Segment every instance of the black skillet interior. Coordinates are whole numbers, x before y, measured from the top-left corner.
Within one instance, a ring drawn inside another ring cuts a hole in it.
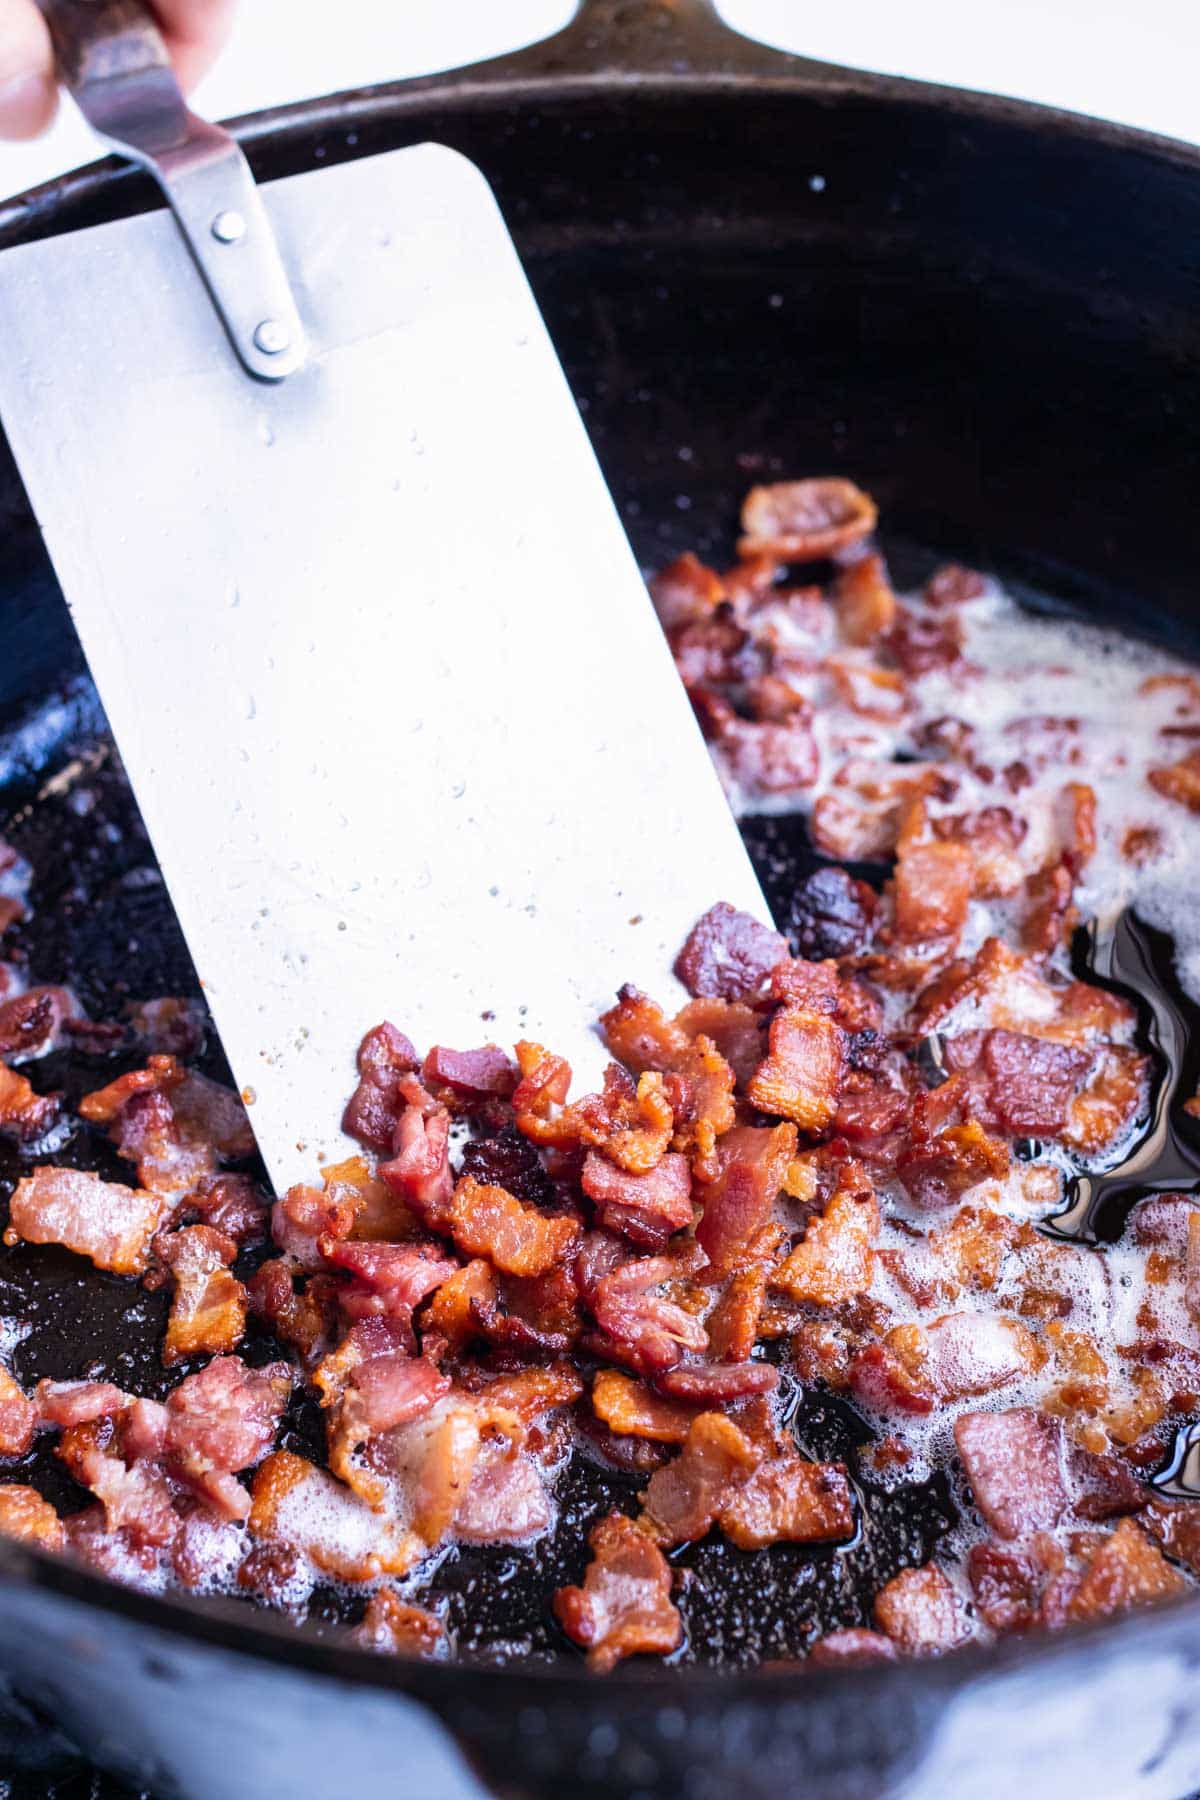
[[[473,156],[495,184],[640,557],[650,566],[686,547],[728,555],[740,490],[773,473],[845,471],[877,494],[896,575],[912,581],[946,555],[977,562],[1062,604],[1200,654],[1193,600],[1194,488],[1200,421],[1200,324],[1193,306],[1200,263],[1200,159],[1194,153],[1048,115],[778,62],[751,76],[687,75],[615,83],[555,75],[440,83],[309,107],[249,134],[260,177],[437,136]],[[35,865],[37,911],[11,942],[39,979],[70,982],[95,1018],[111,1016],[129,998],[194,989],[194,977],[15,474],[5,454],[0,482],[0,828]],[[897,1500],[866,1492],[867,1529],[850,1549],[818,1555],[787,1549],[751,1558],[716,1543],[686,1553],[689,1657],[734,1665],[795,1652],[822,1627],[859,1621],[874,1589],[898,1566],[924,1559],[953,1508],[939,1485]],[[12,1354],[20,1377],[104,1373],[143,1392],[159,1391],[163,1302],[46,1249],[0,1254],[0,1314],[28,1317],[35,1327]],[[435,1578],[463,1648],[501,1657],[559,1651],[545,1602],[556,1584],[579,1576],[585,1521],[632,1488],[580,1462],[568,1480],[560,1532],[535,1554],[484,1550],[450,1560]],[[0,219],[0,241],[89,222],[147,202],[137,180],[102,178]],[[780,914],[807,856],[796,831],[751,822],[746,835]],[[797,1435],[812,1454],[852,1456],[861,1430],[848,1408],[808,1398],[797,1408]],[[77,1094],[123,1067],[72,1053],[37,1067],[37,1082]],[[49,1456],[36,1456],[30,1476],[65,1501],[71,1486]],[[106,1167],[107,1149],[81,1132],[63,1155]],[[298,1445],[315,1441],[302,1407],[289,1427]],[[18,1172],[14,1155],[0,1152],[0,1197]],[[319,1609],[332,1622],[348,1610],[333,1593]]]

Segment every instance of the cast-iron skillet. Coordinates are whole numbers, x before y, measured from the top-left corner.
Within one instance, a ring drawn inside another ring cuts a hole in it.
[[[1118,128],[1013,103],[848,72],[773,53],[728,34],[702,0],[591,0],[573,26],[544,45],[472,70],[305,104],[245,120],[238,131],[260,178],[435,137],[473,156],[496,186],[639,553],[650,565],[687,546],[728,554],[738,492],[760,475],[846,470],[877,495],[902,578],[952,554],[1194,654],[1194,513],[1200,410],[1200,152]],[[926,1555],[950,1504],[938,1487],[890,1509],[868,1494],[869,1532],[847,1553],[751,1560],[710,1545],[696,1554],[686,1668],[637,1667],[595,1683],[540,1620],[545,1592],[582,1568],[584,1531],[605,1485],[584,1471],[555,1545],[535,1558],[485,1552],[446,1571],[443,1588],[468,1655],[457,1665],[408,1665],[346,1649],[330,1627],[298,1632],[248,1607],[142,1596],[10,1545],[0,1546],[0,1668],[101,1761],[160,1791],[231,1797],[286,1786],[299,1793],[477,1793],[455,1739],[488,1785],[506,1794],[765,1795],[1042,1792],[1085,1781],[1095,1793],[1175,1799],[1200,1783],[1200,1600],[1061,1638],[875,1670],[805,1674],[744,1666],[799,1649],[818,1626],[859,1617],[875,1580]],[[15,473],[6,457],[0,473],[0,825],[35,861],[39,910],[19,941],[39,978],[71,980],[94,1016],[194,980],[119,772],[104,756],[104,724]],[[20,1251],[0,1263],[0,1310],[35,1320],[13,1360],[24,1379],[100,1368],[148,1392],[163,1380],[156,1349],[161,1304],[51,1251]],[[155,204],[142,177],[103,163],[0,208],[0,247]],[[780,910],[804,858],[795,833],[751,822],[747,835]],[[810,1403],[798,1429],[817,1454],[852,1442],[853,1421]],[[75,1094],[113,1069],[76,1052],[37,1074]],[[63,1498],[69,1486],[44,1456],[31,1475]],[[65,1153],[98,1165],[101,1151],[81,1137]]]

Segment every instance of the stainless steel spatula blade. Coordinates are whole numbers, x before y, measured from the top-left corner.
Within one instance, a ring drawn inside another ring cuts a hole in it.
[[[345,1148],[335,1126],[362,1031],[389,1016],[420,1045],[542,1040],[569,1055],[581,1080],[595,1079],[604,1057],[589,1024],[625,979],[675,1002],[670,962],[696,916],[719,897],[765,916],[760,893],[663,642],[637,568],[494,199],[479,172],[454,152],[426,145],[280,181],[261,190],[308,340],[307,363],[276,385],[253,380],[235,356],[170,214],[158,212],[18,248],[0,257],[0,409],[237,1080],[256,1097],[250,1116],[274,1181],[284,1185]]]

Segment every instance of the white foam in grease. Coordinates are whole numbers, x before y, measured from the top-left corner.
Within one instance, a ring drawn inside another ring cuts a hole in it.
[[[1182,984],[1200,1002],[1200,908],[1194,902],[1200,866],[1200,817],[1153,789],[1147,772],[1178,762],[1200,743],[1200,679],[1187,663],[1117,632],[1028,611],[993,583],[979,597],[952,608],[931,609],[920,596],[907,596],[904,604],[920,617],[961,620],[964,633],[962,661],[911,679],[909,709],[894,722],[866,720],[844,705],[818,663],[835,649],[844,662],[872,664],[871,654],[835,645],[832,607],[813,615],[808,632],[782,602],[757,612],[750,628],[798,660],[786,679],[812,702],[821,767],[815,785],[767,795],[738,787],[716,756],[736,813],[809,811],[825,793],[854,794],[838,777],[853,757],[877,764],[928,756],[919,734],[934,719],[961,719],[973,732],[973,763],[994,771],[990,781],[956,760],[946,767],[959,781],[953,798],[928,803],[933,816],[1006,804],[1029,828],[1016,855],[1028,874],[1054,856],[1061,828],[1056,816],[1063,783],[1077,780],[1094,788],[1097,802],[1097,847],[1075,896],[1083,917],[1111,918],[1126,903],[1174,938]],[[968,954],[992,930],[1003,936],[1014,908],[974,901],[963,947]],[[1140,867],[1122,849],[1134,829],[1155,834],[1155,854]],[[1033,780],[1014,794],[1000,774],[1015,763],[1024,763]]]

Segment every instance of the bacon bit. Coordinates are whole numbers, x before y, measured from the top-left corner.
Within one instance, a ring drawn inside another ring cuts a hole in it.
[[[249,1176],[238,1174],[224,1174],[203,1179],[177,1210],[175,1217],[178,1222],[194,1214],[204,1223],[233,1240],[240,1248],[260,1243],[266,1235],[268,1216],[267,1203]]]
[[[668,1020],[658,1004],[629,984],[619,991],[617,1004],[601,1016],[600,1029],[606,1045],[617,1060],[636,1073],[677,1069],[688,1055],[691,1038],[678,1022]],[[561,1095],[565,1098],[566,1084]]]
[[[1090,1078],[1071,1103],[1067,1125],[1061,1134],[1061,1141],[1084,1156],[1093,1155],[1115,1141],[1135,1120],[1146,1105],[1149,1080],[1149,1064],[1146,1058],[1128,1046],[1108,1045],[1102,1049],[1095,1060]]]
[[[25,1542],[43,1550],[62,1551],[66,1541],[63,1525],[53,1507],[33,1487],[17,1484],[0,1485],[0,1536]]]
[[[716,744],[733,783],[749,791],[767,794],[786,793],[813,785],[820,773],[820,757],[816,739],[804,715],[796,714],[786,723],[748,721],[727,712],[714,727],[710,711],[708,719],[701,712],[701,723],[707,737]],[[694,705],[700,690],[693,690],[692,697]]]
[[[872,888],[840,868],[821,867],[808,876],[793,896],[790,909],[789,926],[800,957],[812,960],[848,957],[861,950],[868,938],[879,902]]]
[[[690,1404],[708,1407],[773,1393],[778,1385],[778,1370],[768,1363],[744,1361],[739,1363],[713,1364],[682,1364],[656,1374],[654,1378],[656,1387],[669,1398]]]
[[[141,1275],[145,1270],[150,1242],[158,1226],[165,1204],[163,1195],[106,1182],[93,1173],[68,1168],[42,1167],[18,1183],[10,1203],[10,1222],[3,1239],[10,1246],[22,1241],[39,1244],[58,1244],[87,1257],[99,1268],[124,1275]]]
[[[658,1291],[666,1283],[690,1277],[705,1267],[706,1260],[700,1246],[683,1244],[677,1252],[631,1259],[598,1278],[592,1288],[590,1303],[598,1325],[609,1341],[606,1351],[643,1373],[660,1373],[679,1362],[683,1350],[703,1351],[707,1346],[707,1333],[698,1319]],[[583,1279],[580,1291],[588,1292]]]
[[[877,553],[869,553],[842,567],[834,583],[833,598],[842,640],[853,646],[868,646],[887,636],[895,623],[897,604],[883,558]]]
[[[95,1493],[103,1507],[107,1532],[127,1534],[131,1543],[138,1547],[165,1546],[173,1541],[179,1529],[179,1519],[174,1509],[171,1491],[162,1471],[147,1462],[136,1462],[129,1468],[116,1451],[112,1422],[99,1419],[69,1427],[60,1441],[57,1453],[75,1479]]]
[[[237,1252],[236,1243],[208,1225],[194,1225],[155,1239],[155,1248],[159,1257],[171,1270],[176,1283],[162,1356],[165,1367],[200,1354],[214,1354],[234,1350],[245,1333],[247,1301],[246,1290],[228,1269]]]
[[[691,1175],[687,1157],[674,1153],[665,1155],[654,1169],[641,1175],[629,1175],[592,1150],[588,1152],[580,1182],[584,1192],[597,1205],[598,1222],[608,1230],[619,1232],[641,1247],[661,1251],[669,1236],[692,1222]]]
[[[366,1034],[359,1047],[357,1061],[360,1081],[343,1114],[343,1130],[370,1148],[381,1151],[390,1150],[400,1114],[405,1104],[399,1085],[402,1076],[418,1069],[419,1058],[409,1039],[392,1024],[384,1022]]]
[[[660,621],[665,631],[707,619],[727,598],[725,585],[718,574],[689,551],[662,569],[649,583],[650,592]]]
[[[694,926],[675,962],[674,973],[693,997],[717,998],[732,1002],[753,1002],[765,998],[772,970],[789,955],[786,939],[751,916],[722,901],[709,909]]]
[[[907,607],[899,606],[895,622],[888,636],[887,647],[904,674],[914,678],[935,669],[952,667],[961,658],[963,634],[961,619],[953,615],[925,616]]]
[[[842,477],[819,477],[772,484],[751,489],[744,500],[741,513],[743,535],[738,544],[739,556],[766,555],[785,563],[818,560],[843,551],[870,535],[875,529],[878,513],[872,498]]]
[[[976,1606],[987,1624],[1000,1634],[1025,1632],[1041,1622],[1040,1603],[1047,1572],[1035,1558],[991,1542],[973,1545],[967,1557],[967,1573]]]
[[[383,1654],[427,1658],[437,1653],[444,1640],[444,1628],[440,1617],[426,1609],[404,1602],[392,1588],[381,1588],[369,1599],[363,1619],[351,1635],[359,1647]]]
[[[475,1258],[447,1277],[436,1290],[430,1302],[427,1318],[428,1329],[446,1340],[450,1349],[457,1351],[480,1332],[479,1317],[494,1307],[498,1292],[495,1273],[487,1259]]]
[[[1187,1217],[1187,1233],[1185,1259],[1185,1303],[1193,1319],[1200,1321],[1200,1210],[1189,1209]]]
[[[1131,1519],[1126,1518],[1098,1545],[1087,1564],[1066,1608],[1067,1617],[1074,1621],[1095,1619],[1171,1598],[1188,1591],[1184,1577],[1165,1560],[1160,1550]]]
[[[734,1076],[735,1084],[748,1081],[765,1051],[765,1022],[761,1014],[746,1004],[701,998],[692,1000],[676,1016],[675,1027],[696,1045],[703,1038],[713,1045]],[[678,1072],[689,1066],[691,1051],[684,1049],[669,1066]]]
[[[826,856],[840,861],[883,862],[895,851],[900,807],[882,808],[858,804],[839,793],[829,792],[817,798],[809,822],[809,830],[815,848]]]
[[[292,1386],[292,1373],[286,1364],[271,1364],[252,1371],[237,1357],[221,1356],[179,1384],[168,1397],[164,1453],[166,1464],[218,1513],[226,1517],[245,1519],[250,1511],[250,1497],[233,1476],[256,1463],[269,1451]]]
[[[321,1229],[317,1235],[348,1236],[356,1241],[401,1241],[423,1236],[422,1228],[406,1201],[373,1173],[362,1156],[353,1156],[337,1164],[327,1165],[320,1171],[329,1207],[332,1230]]]
[[[712,1179],[718,1171],[717,1140],[734,1125],[737,1114],[734,1096],[736,1079],[733,1069],[708,1036],[696,1035],[681,1071],[665,1079],[675,1117],[674,1150],[690,1158],[692,1169],[698,1179]],[[692,1007],[727,1006],[722,1001],[692,1002]],[[756,1055],[761,1055],[762,1044],[756,1033]]]
[[[748,1361],[760,1334],[765,1295],[775,1259],[784,1235],[782,1226],[767,1224],[747,1247],[741,1260],[743,1265],[730,1279],[707,1321],[710,1355],[721,1361],[739,1363]]]
[[[1069,1504],[1060,1424],[1031,1408],[1018,1408],[1003,1412],[962,1414],[954,1426],[955,1442],[977,1505],[991,1529],[1002,1539],[1014,1539],[1058,1524]]]
[[[397,1121],[393,1140],[394,1158],[379,1165],[378,1175],[396,1194],[408,1204],[424,1224],[435,1230],[444,1228],[453,1191],[454,1181],[449,1159],[450,1114],[444,1107],[417,1100],[406,1104]]]
[[[1194,813],[1200,813],[1200,747],[1191,751],[1176,764],[1149,769],[1147,779],[1155,791]]]
[[[496,1098],[508,1099],[517,1085],[517,1071],[505,1052],[495,1045],[488,1046],[463,1052],[434,1045],[422,1064],[422,1080],[431,1091],[448,1090],[451,1096],[467,1102]]]
[[[1056,1137],[1064,1130],[1073,1098],[1095,1058],[1091,1052],[1012,1031],[995,1029],[982,1032],[968,1032],[944,1041],[945,1062],[951,1070],[967,1072],[971,1078],[971,1103],[984,1124],[997,1126],[1014,1136]]]
[[[132,1004],[125,1009],[129,1025],[147,1052],[183,1058],[195,1056],[203,1047],[207,1017],[203,1006],[194,998],[175,996],[163,996]]]
[[[255,1474],[248,1525],[253,1537],[286,1544],[305,1556],[318,1570],[336,1579],[358,1582],[406,1573],[426,1548],[416,1536],[387,1515],[378,1513],[351,1491],[322,1470],[294,1453],[283,1451],[270,1454]]]
[[[340,1184],[322,1191],[300,1183],[290,1189],[272,1208],[271,1228],[275,1244],[302,1268],[319,1269],[326,1259],[321,1245],[348,1237],[363,1203],[359,1190]]]
[[[36,1387],[34,1403],[39,1421],[43,1424],[63,1428],[115,1415],[131,1405],[130,1397],[112,1383],[85,1380],[61,1381],[41,1380]]]
[[[406,1339],[411,1339],[413,1310],[457,1271],[458,1265],[433,1244],[399,1244],[321,1240],[328,1261],[355,1277],[351,1288],[343,1290],[338,1299],[344,1313],[353,1318],[383,1317],[396,1324]]]
[[[1025,880],[1024,869],[1016,853],[1027,832],[1027,825],[1004,806],[992,806],[974,812],[933,818],[930,823],[935,838],[964,844],[970,852],[972,865],[972,893],[979,898],[1007,897],[1017,892]]]
[[[908,691],[904,678],[895,670],[866,666],[845,658],[831,656],[825,659],[824,669],[833,682],[839,701],[852,712],[865,719],[887,723],[899,719],[908,705]]]
[[[64,1025],[81,1016],[81,1009],[72,994],[65,987],[43,986],[29,989],[0,1003],[0,1058],[14,1065],[45,1055],[57,1047]]]
[[[1065,862],[1050,865],[1030,877],[1026,885],[1030,906],[1021,927],[1022,946],[1036,957],[1045,957],[1061,946],[1068,943],[1077,921],[1077,914],[1073,905],[1073,879]]]
[[[0,1136],[7,1136],[22,1144],[32,1143],[43,1137],[58,1118],[61,1107],[61,1094],[38,1096],[27,1078],[0,1062]]]
[[[928,1563],[922,1567],[904,1569],[881,1589],[875,1599],[873,1610],[876,1623],[905,1655],[936,1655],[953,1648],[964,1641],[968,1634],[958,1597],[946,1576],[936,1564]]]
[[[247,1283],[248,1300],[256,1315],[265,1320],[280,1340],[293,1347],[305,1362],[310,1362],[320,1355],[328,1339],[336,1308],[335,1290],[332,1278],[319,1275],[311,1277],[303,1292],[296,1289],[292,1264],[282,1259],[273,1259],[262,1264]]]
[[[669,634],[669,643],[680,678],[686,688],[692,689],[708,683],[728,683],[757,666],[758,660],[753,651],[745,654],[749,640],[747,634],[728,612],[720,612],[705,619],[682,624]]]
[[[823,1013],[784,1006],[773,1017],[769,1030],[769,1054],[759,1066],[747,1088],[747,1097],[759,1110],[789,1119],[806,1132],[819,1133],[834,1119],[845,1063],[844,1039],[840,1028]]]
[[[987,591],[988,584],[986,578],[975,570],[957,564],[947,564],[938,569],[925,585],[924,597],[932,606],[960,605],[983,596]]]
[[[936,1401],[951,1401],[992,1391],[1043,1365],[1046,1356],[1025,1326],[1018,1321],[993,1313],[952,1313],[924,1327],[914,1323],[893,1327],[879,1344],[867,1345],[855,1358],[850,1371],[855,1392],[867,1405],[884,1412],[929,1413]]]
[[[587,1651],[588,1666],[597,1673],[607,1673],[627,1656],[637,1654],[667,1654],[676,1648],[682,1638],[682,1620],[670,1599],[672,1572],[661,1552],[637,1524],[615,1511],[594,1527],[589,1539],[592,1555],[582,1586],[567,1586],[556,1591],[553,1604],[556,1617],[571,1640]]]
[[[957,937],[965,923],[973,884],[972,852],[963,844],[945,841],[909,844],[900,852],[892,885],[896,937],[903,943],[923,942],[932,939]]]
[[[782,1124],[770,1129],[738,1125],[723,1137],[718,1148],[718,1169],[714,1181],[701,1183],[698,1196],[704,1208],[696,1236],[716,1275],[728,1273],[760,1230],[771,1221],[774,1205],[796,1152],[797,1136],[795,1125]]]
[[[542,1140],[565,1144],[575,1141],[602,1149],[610,1159],[634,1175],[645,1174],[656,1167],[672,1140],[674,1113],[660,1072],[647,1071],[639,1077],[635,1088],[628,1073],[617,1064],[610,1064],[605,1072],[603,1093],[587,1096],[562,1110],[551,1134],[545,1131]]]
[[[38,1413],[34,1402],[30,1401],[6,1367],[0,1363],[0,1456],[16,1458],[24,1456],[32,1446]]]
[[[142,1186],[167,1193],[182,1193],[216,1171],[219,1158],[246,1156],[254,1150],[254,1140],[240,1099],[229,1090],[183,1067],[173,1056],[151,1055],[145,1069],[128,1073],[80,1101],[79,1114],[92,1123],[111,1125],[110,1135],[120,1155],[135,1162]]]
[[[874,1188],[859,1164],[847,1162],[839,1172],[838,1183],[822,1214],[809,1221],[804,1238],[772,1276],[772,1285],[797,1302],[837,1307],[870,1288],[874,1270],[873,1244],[880,1230],[880,1216]]]
[[[790,1452],[764,1460],[719,1512],[717,1522],[733,1543],[743,1550],[758,1550],[779,1542],[815,1543],[846,1540],[854,1535],[855,1526],[852,1496],[844,1465],[811,1463]]]
[[[1139,1522],[1175,1560],[1181,1562],[1194,1573],[1200,1573],[1200,1510],[1193,1501],[1171,1502],[1153,1496],[1146,1505]]]
[[[1150,825],[1130,826],[1124,834],[1121,845],[1121,856],[1138,868],[1146,866],[1159,858],[1163,849],[1162,833],[1157,827]]]
[[[521,1277],[539,1276],[565,1260],[577,1248],[580,1232],[576,1220],[565,1217],[549,1217],[524,1204],[502,1188],[481,1184],[469,1176],[460,1180],[455,1189],[448,1222],[456,1244],[466,1255],[487,1257],[496,1269]]]
[[[593,1411],[610,1430],[620,1435],[630,1435],[666,1444],[683,1444],[697,1413],[694,1408],[664,1398],[642,1383],[612,1369],[602,1369],[597,1373],[592,1387],[591,1400]]]
[[[721,1510],[731,1502],[735,1490],[751,1476],[763,1459],[763,1452],[724,1415],[706,1411],[694,1420],[679,1456],[652,1476],[643,1497],[643,1528],[664,1548],[705,1537]]]
[[[524,1425],[529,1425],[550,1411],[571,1405],[581,1398],[584,1391],[582,1378],[570,1364],[560,1361],[548,1368],[529,1367],[489,1381],[483,1393],[488,1407],[513,1414]]]
[[[897,1660],[898,1653],[895,1645],[889,1637],[869,1629],[861,1628],[847,1628],[828,1634],[814,1643],[808,1653],[807,1663],[815,1667],[861,1666]]]
[[[978,1121],[972,1120],[965,1125],[952,1127],[933,1136],[921,1136],[914,1130],[911,1148],[903,1153],[897,1161],[896,1173],[914,1203],[925,1208],[940,1208],[986,1179],[1000,1180],[1008,1173],[1010,1162],[1008,1146],[985,1132]]]

